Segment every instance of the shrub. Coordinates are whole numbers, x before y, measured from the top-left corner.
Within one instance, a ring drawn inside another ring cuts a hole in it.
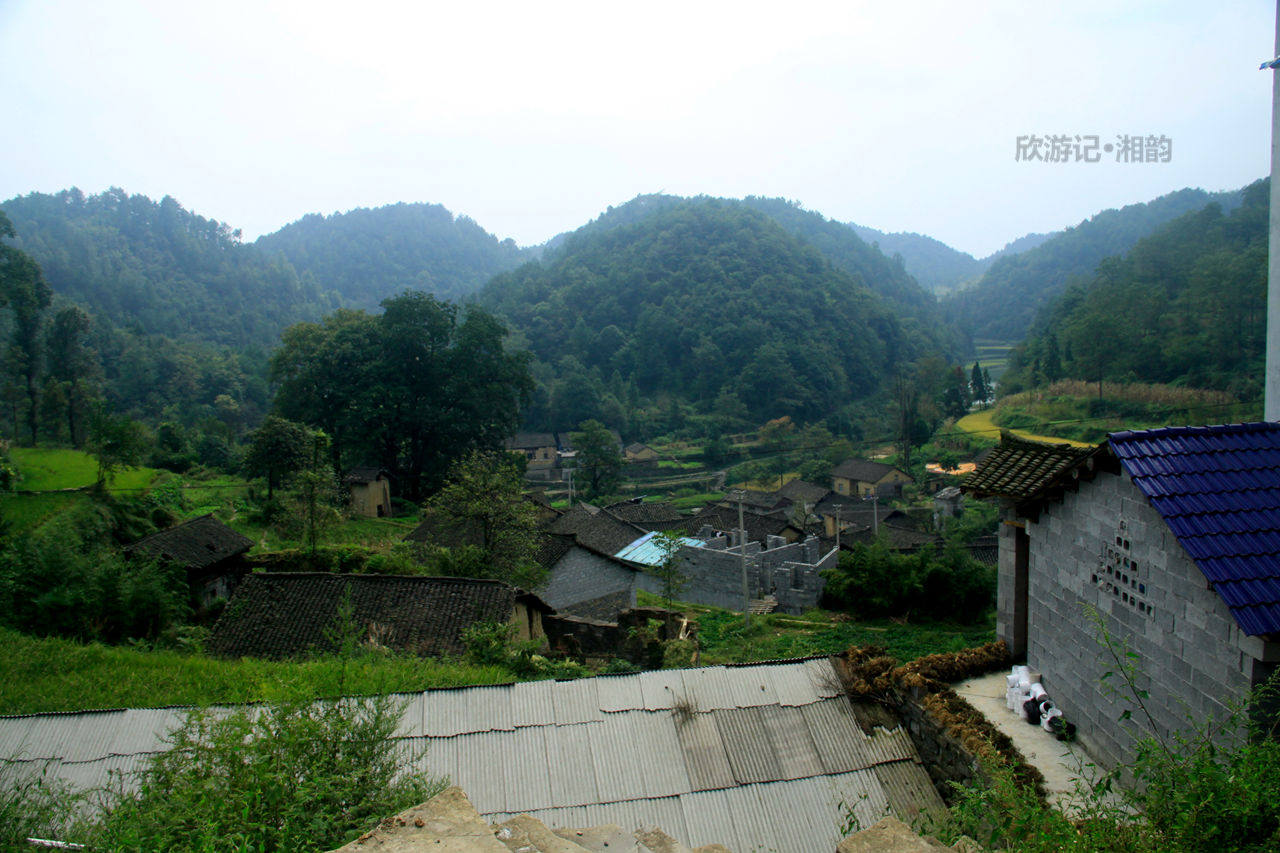
[[[399,742],[392,739],[402,711],[388,696],[346,699],[320,703],[286,701],[259,708],[245,707],[223,715],[206,709],[191,712],[183,725],[169,736],[170,749],[154,757],[140,776],[136,794],[121,793],[121,783],[102,820],[88,835],[94,850],[239,851],[321,851],[340,846],[386,817],[429,798],[443,788],[444,782],[400,769],[417,761],[421,755],[402,755]]]

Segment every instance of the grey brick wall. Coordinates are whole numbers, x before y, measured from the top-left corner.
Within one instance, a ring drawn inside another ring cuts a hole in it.
[[[1035,522],[1026,521],[1029,540],[1028,664],[1041,674],[1045,689],[1079,730],[1080,739],[1095,758],[1107,766],[1130,761],[1135,737],[1154,733],[1137,707],[1129,724],[1119,720],[1128,705],[1108,693],[1102,682],[1104,672],[1118,670],[1099,642],[1099,627],[1090,621],[1090,608],[1097,613],[1116,642],[1126,642],[1137,655],[1141,688],[1150,692],[1146,703],[1158,734],[1187,730],[1211,716],[1220,719],[1228,712],[1227,704],[1248,692],[1253,662],[1239,650],[1240,632],[1226,607],[1153,508],[1125,475],[1102,474],[1048,507]],[[1013,530],[1001,531],[1000,610],[1008,618],[1005,544],[1012,545]],[[1124,687],[1117,674],[1106,681],[1117,689]]]
[[[576,612],[575,605],[603,600],[619,601],[623,608],[636,606],[636,588],[648,588],[641,573],[605,559],[575,546],[557,564],[546,587],[538,594],[549,604],[558,610]],[[590,616],[601,618],[597,607],[590,607]]]
[[[835,564],[836,551],[821,556],[818,540],[811,538],[802,542],[779,545],[768,550],[761,550],[758,543],[748,543],[747,568],[749,596],[754,599],[773,593],[778,599],[780,611],[798,615],[818,605],[825,582],[818,572]],[[727,550],[714,545],[706,548],[685,548],[680,553],[681,567],[689,581],[680,596],[684,600],[737,610],[743,607],[741,556],[737,550]]]

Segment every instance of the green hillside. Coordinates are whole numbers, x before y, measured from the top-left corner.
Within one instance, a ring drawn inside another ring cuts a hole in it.
[[[314,213],[257,240],[254,245],[270,255],[281,254],[305,280],[314,282],[322,291],[338,294],[346,305],[373,310],[382,300],[407,290],[423,291],[453,302],[472,294],[494,275],[510,269],[530,258],[530,251],[520,249],[510,240],[501,241],[468,217],[454,215],[441,205],[400,203],[372,209],[358,209],[325,217]]]
[[[975,338],[1021,339],[1028,333],[1038,310],[1064,291],[1073,278],[1092,276],[1101,260],[1127,252],[1133,244],[1168,221],[1215,201],[1228,208],[1239,204],[1240,192],[1210,194],[1198,189],[1183,189],[1148,202],[1104,211],[1026,251],[997,258],[978,283],[947,298],[943,304],[949,317]]]
[[[617,423],[609,412],[662,396],[710,410],[713,404],[761,420],[786,414],[804,422],[825,417],[846,403],[874,395],[895,366],[939,349],[923,323],[900,314],[864,277],[846,271],[764,214],[744,203],[712,199],[674,200],[641,198],[574,234],[543,259],[495,278],[480,294],[481,301],[511,322],[539,360],[547,396],[532,420],[543,429],[565,429],[591,416]],[[904,278],[924,302],[928,299],[909,278]]]

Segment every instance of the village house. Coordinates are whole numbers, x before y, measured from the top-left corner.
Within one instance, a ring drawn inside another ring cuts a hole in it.
[[[526,457],[528,469],[536,469],[557,467],[558,461],[558,443],[554,433],[519,433],[513,437],[506,440],[505,445],[506,450],[521,453]]]
[[[207,605],[216,599],[229,597],[243,576],[250,571],[244,557],[254,542],[221,522],[210,513],[138,540],[125,548],[126,554],[146,556],[170,562],[185,568],[192,599],[202,605]]]
[[[647,445],[640,443],[633,443],[624,447],[624,457],[627,462],[651,462],[659,459],[659,454],[652,448]]]
[[[868,497],[874,495],[884,497],[901,497],[903,485],[915,482],[910,475],[891,465],[868,460],[848,459],[830,472],[834,491],[838,494],[847,496]]]
[[[369,467],[354,467],[343,477],[343,484],[348,487],[350,494],[350,507],[353,514],[368,517],[378,518],[393,515],[390,490],[390,476],[386,470]]]
[[[1107,767],[1129,762],[1137,735],[1162,737],[1212,719],[1221,720],[1280,664],[1280,425],[1273,422],[1205,427],[1181,427],[1114,433],[1098,448],[1043,444],[1006,436],[962,488],[971,495],[999,499],[1004,517],[999,532],[998,635],[1041,676],[1044,689],[1079,728],[1079,740]],[[1153,731],[1136,708],[1129,723],[1120,723],[1125,701],[1102,683],[1105,673],[1119,668],[1099,640],[1103,628],[1124,653],[1134,651]]]
[[[514,625],[517,640],[539,640],[545,636],[541,618],[553,610],[538,597],[499,581],[440,577],[306,573],[255,573],[245,578],[213,630],[208,645],[209,653],[220,657],[281,659],[338,651],[343,631],[355,630],[357,642],[425,656],[456,655],[466,651],[462,638],[464,630],[482,622]],[[344,625],[343,607],[350,606],[349,624]]]

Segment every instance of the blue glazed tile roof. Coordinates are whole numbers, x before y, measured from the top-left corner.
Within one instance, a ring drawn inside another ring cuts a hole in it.
[[[1280,423],[1254,423],[1201,427],[1180,427],[1116,433],[1109,436],[1109,447],[1228,606],[1241,629],[1250,635],[1280,633]]]

